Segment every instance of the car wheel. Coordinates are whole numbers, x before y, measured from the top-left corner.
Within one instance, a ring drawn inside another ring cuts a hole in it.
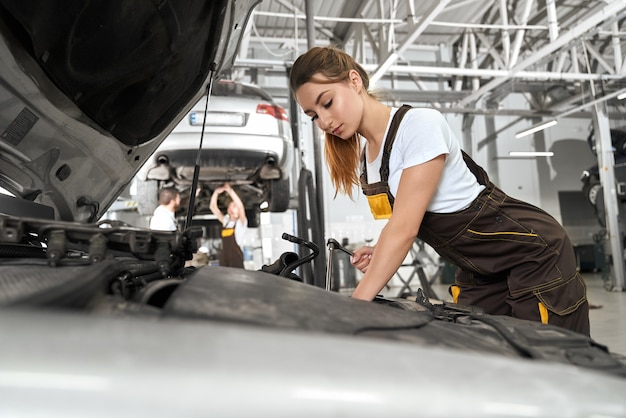
[[[606,228],[605,209],[603,192],[603,188],[599,183],[595,189],[594,195],[595,201],[594,206],[594,210],[597,219],[599,223],[602,228]]]
[[[140,216],[151,216],[158,205],[158,181],[152,180],[137,180],[137,195],[136,199],[137,203],[137,210]]]
[[[260,213],[258,209],[251,208],[253,209],[246,209],[246,213],[247,225],[250,228],[256,228],[259,226],[260,222]]]
[[[602,186],[599,182],[595,182],[593,183],[592,183],[588,186],[586,188],[585,194],[589,202],[594,206],[596,205],[597,198],[598,196],[598,192]]]
[[[284,212],[288,209],[290,197],[289,184],[289,179],[270,180],[270,191],[269,208],[268,208],[270,212]]]

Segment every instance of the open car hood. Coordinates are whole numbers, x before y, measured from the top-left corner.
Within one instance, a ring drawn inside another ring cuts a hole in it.
[[[124,189],[145,161],[205,91],[211,79],[232,65],[251,10],[259,1],[200,0],[111,2],[88,2],[73,0],[0,0],[0,101],[3,105],[0,115],[0,185],[18,197],[53,207],[55,219],[70,221],[92,221],[100,217]]]

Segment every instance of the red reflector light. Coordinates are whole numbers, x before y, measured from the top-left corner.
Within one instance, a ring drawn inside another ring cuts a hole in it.
[[[256,109],[256,113],[261,114],[267,114],[272,116],[280,120],[288,121],[288,115],[286,111],[281,106],[268,104],[259,104]]]

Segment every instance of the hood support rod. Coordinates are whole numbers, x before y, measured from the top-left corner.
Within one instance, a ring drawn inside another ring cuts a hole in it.
[[[187,206],[187,215],[184,226],[183,231],[192,225],[191,224],[195,206],[195,202],[199,179],[199,174],[204,133],[205,133],[206,121],[208,110],[208,104],[210,100],[210,95],[211,95],[214,76],[214,70],[211,70],[209,77],[209,83],[207,86],[206,100],[201,133],[198,150],[196,158],[192,183],[190,191],[189,202]]]

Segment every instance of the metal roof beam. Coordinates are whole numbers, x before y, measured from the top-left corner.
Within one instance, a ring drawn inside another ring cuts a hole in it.
[[[460,101],[457,105],[461,107],[465,106],[477,100],[487,93],[505,82],[518,73],[546,58],[579,37],[595,28],[606,20],[614,19],[618,15],[626,8],[626,0],[615,0],[607,5],[599,11],[554,40],[546,45],[511,69],[508,76],[500,77],[494,79],[486,84],[476,91]]]
[[[434,19],[438,15],[443,11],[450,0],[441,0],[433,4],[422,17],[417,25],[412,32],[407,35],[406,37],[393,53],[390,54],[386,59],[374,72],[370,77],[370,82],[372,86],[380,79],[390,66],[396,62],[398,58],[423,32]]]
[[[560,80],[564,81],[615,80],[624,80],[624,77],[620,75],[585,73],[560,73],[548,71],[520,71],[512,72],[508,70],[498,70],[475,68],[464,68],[440,66],[393,65],[388,68],[391,72],[402,74],[425,74],[435,76],[457,76],[478,77],[487,79],[497,77],[506,77],[500,85],[510,79],[550,81]],[[278,68],[282,71],[287,65],[286,61],[253,59],[237,59],[232,67],[265,68],[269,69]],[[379,67],[375,64],[361,64],[366,71],[372,71]]]
[[[348,39],[354,34],[356,26],[360,24],[352,21],[348,22],[338,22],[333,31],[336,38],[340,40],[337,45],[340,48],[344,49]],[[372,0],[366,1],[352,1],[344,3],[344,6],[341,12],[341,17],[350,17],[361,16],[364,10],[368,8]]]

